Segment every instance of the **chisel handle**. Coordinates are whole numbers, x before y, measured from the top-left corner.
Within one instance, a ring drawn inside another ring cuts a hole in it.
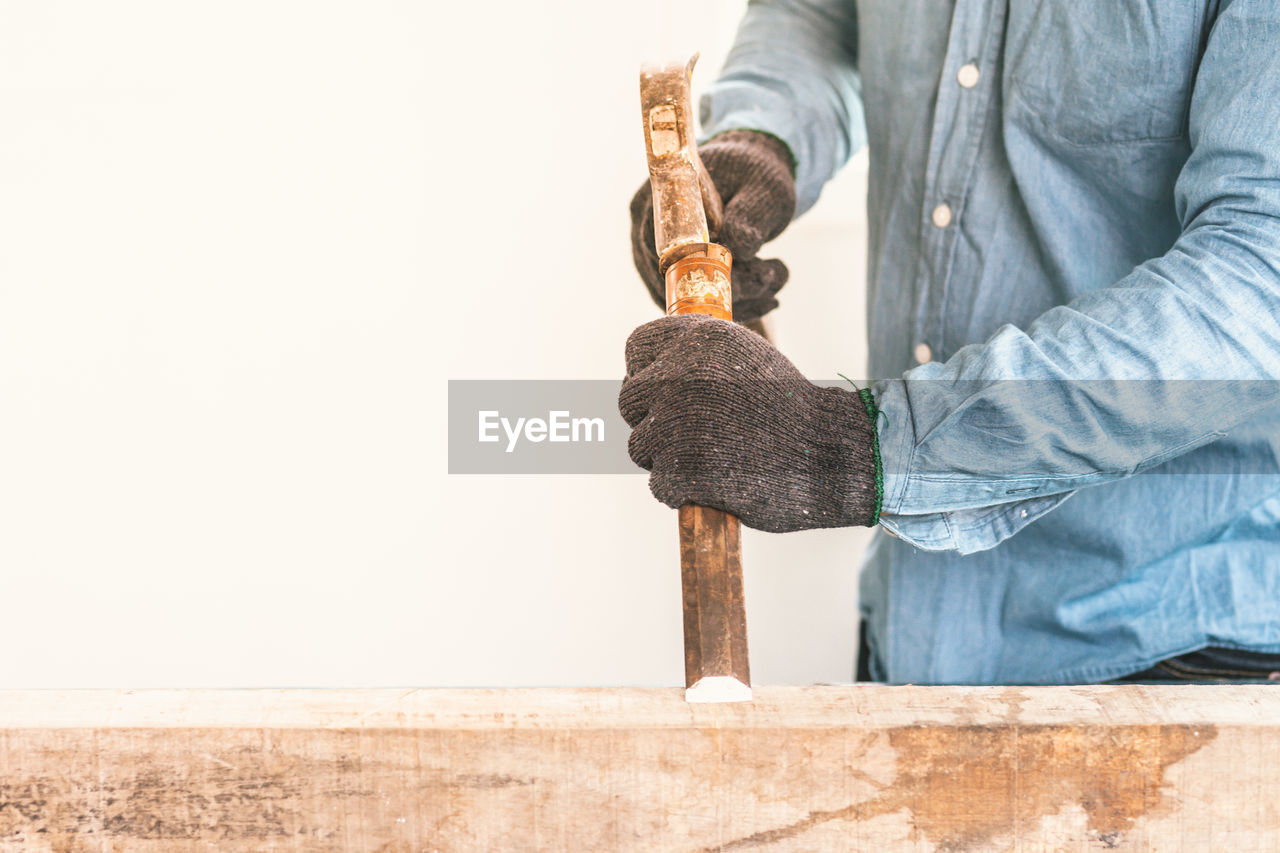
[[[679,508],[679,526],[684,624],[686,699],[693,702],[750,700],[751,696],[741,554],[740,523],[735,516],[717,509],[689,504]],[[727,320],[733,319],[730,277],[732,257],[726,248],[710,243],[697,246],[666,268],[667,314],[703,313]]]

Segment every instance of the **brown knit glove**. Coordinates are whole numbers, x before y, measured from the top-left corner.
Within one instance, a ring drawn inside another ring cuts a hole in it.
[[[728,248],[733,255],[732,283],[734,319],[742,323],[760,317],[778,305],[775,295],[788,279],[788,270],[781,260],[756,258],[761,246],[779,235],[795,215],[796,197],[791,155],[785,145],[774,137],[754,131],[738,130],[718,135],[699,148],[699,154],[724,204],[724,219],[720,231],[710,237]],[[647,180],[631,200],[631,237],[635,265],[656,303],[666,309],[665,284],[659,274],[654,234],[652,192]]]
[[[729,511],[751,527],[771,532],[875,524],[880,506],[871,394],[812,385],[785,356],[760,336],[736,324],[700,315],[662,317],[636,329],[626,343],[627,374],[619,398],[620,413],[633,429],[628,446],[631,459],[650,472],[650,488],[657,499],[672,507],[693,503]]]

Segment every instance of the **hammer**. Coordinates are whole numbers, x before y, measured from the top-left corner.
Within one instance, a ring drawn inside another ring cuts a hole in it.
[[[710,231],[719,232],[723,211],[721,200],[698,155],[691,109],[690,80],[697,54],[685,62],[642,65],[640,82],[643,123],[653,201],[656,246],[660,272],[665,278],[667,315],[701,313],[732,321],[731,254],[725,247],[710,241]],[[687,702],[730,702],[751,700],[741,556],[740,523],[736,516],[711,508],[688,504],[678,510],[683,600],[686,695]]]

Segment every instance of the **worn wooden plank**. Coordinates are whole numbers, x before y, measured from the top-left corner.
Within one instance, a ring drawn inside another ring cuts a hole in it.
[[[857,686],[759,689],[749,704],[689,705],[678,690],[54,691],[0,692],[0,850],[68,851],[777,850],[1280,850],[1280,690],[1265,686],[958,688]]]

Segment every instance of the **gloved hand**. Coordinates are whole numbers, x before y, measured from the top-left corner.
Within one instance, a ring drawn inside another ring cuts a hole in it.
[[[723,227],[710,237],[728,248],[732,254],[733,319],[743,323],[760,317],[778,305],[775,294],[785,284],[789,272],[781,260],[756,258],[762,245],[778,236],[794,217],[796,202],[791,156],[784,144],[771,136],[753,131],[737,130],[717,136],[699,148],[699,154],[724,204]],[[655,245],[651,184],[646,180],[631,202],[633,261],[656,303],[666,310],[665,284],[658,272],[659,261]]]
[[[664,317],[636,328],[626,343],[627,374],[619,398],[620,413],[633,430],[628,444],[631,459],[650,472],[650,488],[657,499],[674,508],[690,502],[736,514],[747,526],[771,532],[873,524],[877,521],[880,492],[873,422],[875,408],[870,393],[816,386],[806,380],[789,360],[763,338],[737,324],[698,314]]]

